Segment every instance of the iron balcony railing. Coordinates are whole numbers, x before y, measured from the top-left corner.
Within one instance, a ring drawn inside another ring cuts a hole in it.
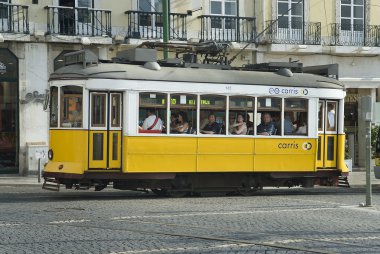
[[[333,23],[331,25],[331,42],[330,40],[331,45],[340,46],[361,46],[380,47],[380,25],[364,25]]]
[[[20,33],[29,34],[29,23],[28,10],[28,6],[24,5],[20,5],[4,3],[0,3],[0,32],[11,33]]]
[[[269,20],[265,23],[267,27],[273,25],[267,30],[265,38],[269,43],[278,44],[291,44],[314,45],[321,45],[321,22],[298,22],[293,20],[289,22],[273,22],[273,20]]]
[[[163,39],[163,12],[154,12],[132,11],[126,11],[128,22],[128,27],[127,38],[146,39]],[[187,14],[173,13],[169,13],[169,40],[187,40]]]
[[[201,41],[233,42],[250,42],[253,40],[256,33],[255,18],[253,17],[222,16],[204,15],[197,17],[201,19]]]
[[[73,7],[51,6],[46,6],[45,8],[47,11],[47,34],[53,34],[75,36],[111,36],[111,10],[105,10],[95,9],[84,7]]]

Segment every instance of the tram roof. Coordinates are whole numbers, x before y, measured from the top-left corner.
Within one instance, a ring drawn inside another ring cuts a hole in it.
[[[320,88],[343,89],[344,85],[339,81],[331,78],[305,73],[293,73],[293,76],[289,77],[281,75],[275,72],[243,71],[237,70],[202,69],[174,67],[163,67],[159,70],[152,70],[140,65],[109,63],[98,63],[100,64],[85,68],[81,65],[71,65],[60,68],[50,75],[50,80],[75,79],[114,79],[137,80],[162,81],[171,82],[185,82],[208,83],[231,84],[261,85],[276,86],[288,86],[301,87]]]

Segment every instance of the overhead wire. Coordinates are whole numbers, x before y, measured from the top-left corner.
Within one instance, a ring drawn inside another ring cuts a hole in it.
[[[250,44],[255,43],[258,38],[260,37],[270,28],[276,23],[280,20],[279,19],[283,17],[287,14],[293,9],[299,5],[300,3],[304,1],[305,0],[299,0],[296,4],[292,4],[290,8],[279,16],[274,20],[262,31],[257,35],[250,41],[241,49],[229,60],[229,63],[232,63]]]

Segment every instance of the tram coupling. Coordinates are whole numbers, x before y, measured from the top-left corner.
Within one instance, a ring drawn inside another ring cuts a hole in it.
[[[59,191],[60,189],[60,185],[59,181],[54,178],[46,178],[45,176],[44,181],[42,188],[43,189],[53,191]]]
[[[338,188],[339,187],[341,187],[350,188],[350,185],[348,181],[348,177],[346,176],[339,176]]]

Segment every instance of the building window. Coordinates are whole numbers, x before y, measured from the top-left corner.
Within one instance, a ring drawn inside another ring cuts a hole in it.
[[[237,14],[236,0],[210,0],[210,13],[211,15],[224,16],[230,16],[235,17]],[[236,27],[236,23],[235,19],[224,19],[219,18],[215,19],[211,19],[211,28],[228,29],[235,29]]]
[[[364,27],[364,0],[341,0],[341,26],[342,30],[357,31],[363,31]]]
[[[162,1],[160,0],[139,0],[138,5],[138,9],[139,11],[148,12],[162,12]]]
[[[285,28],[300,29],[302,28],[303,16],[303,1],[299,2],[299,0],[278,0],[277,4],[278,26],[280,28]],[[281,15],[284,14],[284,16]]]
[[[303,1],[299,2],[299,0],[278,0],[277,5],[278,3],[277,14],[279,20],[278,21],[278,27],[281,28],[302,29],[303,19]]]
[[[6,6],[2,6],[0,5],[0,20],[3,19],[7,19],[8,17],[8,7]],[[0,4],[2,3],[9,3],[9,1],[7,0],[0,0]],[[1,28],[1,23],[0,26]]]

